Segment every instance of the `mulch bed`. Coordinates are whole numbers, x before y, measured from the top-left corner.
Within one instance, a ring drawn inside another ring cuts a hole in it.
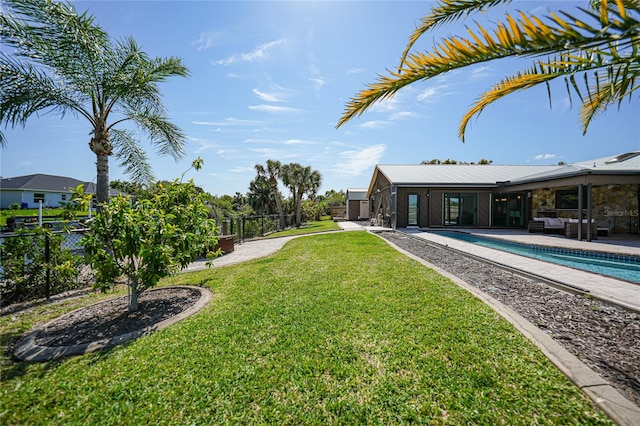
[[[75,311],[61,317],[49,324],[38,336],[36,340],[38,345],[52,347],[79,345],[105,339],[109,339],[146,328],[178,314],[194,305],[200,299],[200,292],[196,290],[178,287],[160,288],[142,293],[139,298],[139,309],[135,312],[128,312],[128,296],[119,297],[95,304]]]

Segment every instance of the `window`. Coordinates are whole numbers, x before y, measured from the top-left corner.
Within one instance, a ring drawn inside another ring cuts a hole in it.
[[[419,198],[418,194],[408,194],[408,217],[407,226],[418,226],[419,210]]]
[[[66,201],[66,194],[61,194],[61,199],[62,201]]]
[[[34,203],[37,203],[41,201],[44,203],[45,199],[45,197],[44,193],[34,193]]]
[[[556,190],[556,198],[555,207],[557,210],[568,209],[578,209],[578,188],[566,190]],[[582,206],[583,210],[587,208],[587,188],[583,188]]]

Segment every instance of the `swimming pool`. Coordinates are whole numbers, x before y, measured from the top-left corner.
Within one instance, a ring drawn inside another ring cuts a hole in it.
[[[537,259],[607,276],[631,282],[640,285],[640,256],[628,255],[582,250],[533,245],[508,241],[487,237],[474,235],[462,232],[452,231],[431,231],[433,233],[487,247]]]

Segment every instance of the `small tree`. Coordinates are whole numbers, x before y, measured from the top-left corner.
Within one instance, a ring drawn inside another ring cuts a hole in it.
[[[129,312],[138,311],[138,296],[146,290],[155,286],[160,279],[187,266],[192,261],[210,251],[216,244],[218,239],[215,221],[209,218],[209,211],[205,203],[205,194],[197,189],[192,180],[185,184],[177,180],[166,184],[159,184],[153,199],[139,200],[132,205],[129,197],[119,196],[112,199],[90,223],[90,228],[84,239],[86,258],[96,272],[96,285],[104,290],[112,286],[117,278],[124,276],[130,289]]]

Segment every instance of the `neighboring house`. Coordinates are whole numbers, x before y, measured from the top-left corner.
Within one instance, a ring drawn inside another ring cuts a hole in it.
[[[393,228],[408,227],[443,227],[452,226],[475,227],[502,227],[525,228],[533,217],[547,216],[594,219],[598,226],[607,228],[614,233],[639,233],[640,177],[640,151],[567,165],[543,166],[457,165],[376,165],[367,193],[370,204],[372,218],[382,214],[385,225]]]
[[[38,208],[41,200],[43,207],[57,208],[69,200],[70,194],[70,189],[84,183],[84,192],[94,194],[96,187],[94,183],[90,182],[83,182],[79,180],[67,177],[42,174],[35,174],[23,176],[0,179],[0,209],[6,209],[15,202],[22,208]],[[111,195],[119,194],[119,191],[111,190]]]
[[[355,221],[356,220],[366,220],[370,218],[369,209],[369,201],[367,197],[367,188],[352,188],[346,190],[346,212],[347,220]]]

